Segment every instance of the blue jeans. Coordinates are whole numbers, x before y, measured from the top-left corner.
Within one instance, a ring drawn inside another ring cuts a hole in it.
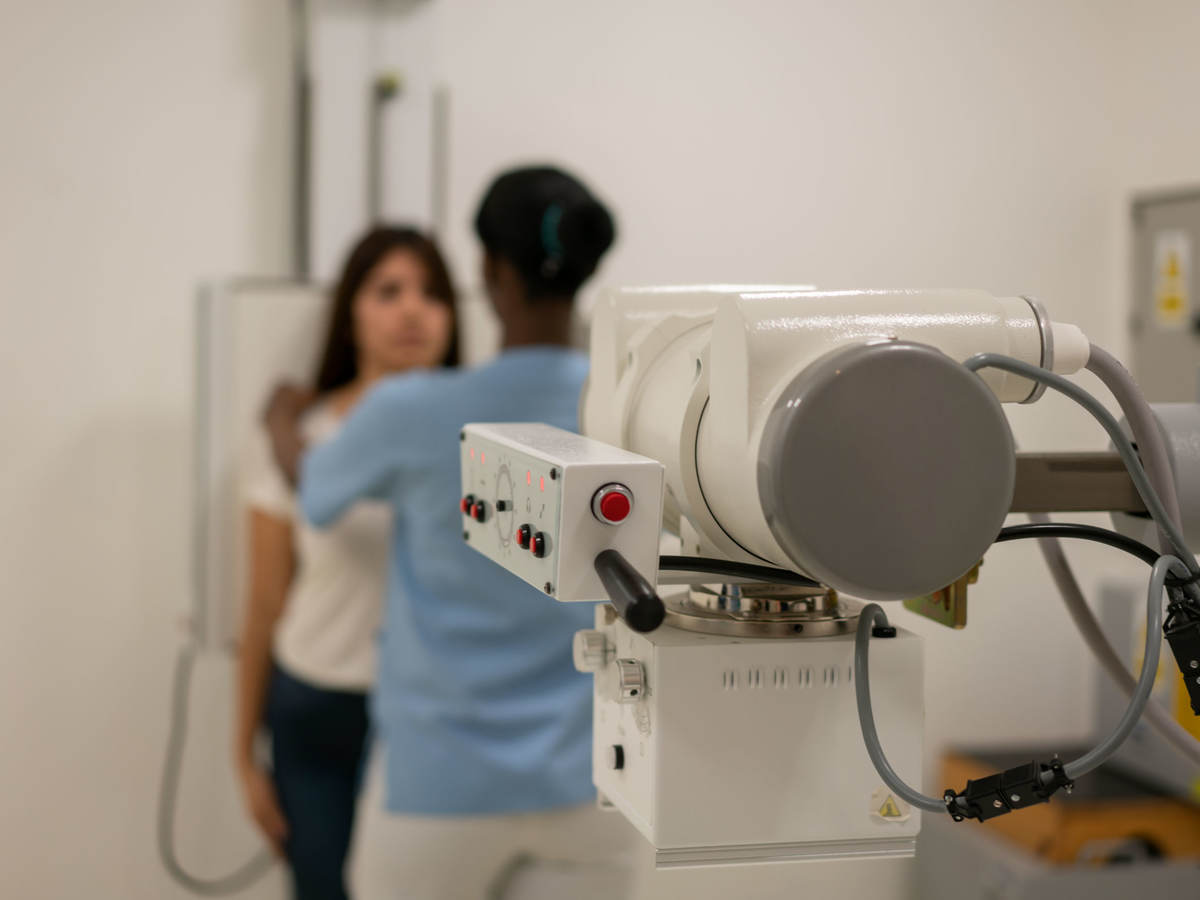
[[[368,725],[365,693],[324,689],[295,678],[276,666],[273,672],[267,699],[266,722],[272,738],[273,775],[280,803],[289,828],[284,850],[291,870],[294,900],[348,900],[343,870],[349,848],[357,794],[360,785]]]

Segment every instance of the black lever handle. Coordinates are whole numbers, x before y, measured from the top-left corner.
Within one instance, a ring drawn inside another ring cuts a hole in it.
[[[597,555],[594,565],[612,603],[621,617],[635,632],[646,633],[654,630],[664,621],[665,611],[663,603],[653,588],[639,572],[617,550],[607,549]]]

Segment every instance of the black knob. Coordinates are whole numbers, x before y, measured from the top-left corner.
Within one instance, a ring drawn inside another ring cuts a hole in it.
[[[622,770],[624,767],[624,751],[622,745],[611,745],[607,755],[607,760],[610,768],[616,770]]]
[[[607,549],[597,555],[593,565],[618,614],[634,631],[645,633],[655,630],[665,619],[665,608],[662,601],[647,580],[617,550]]]

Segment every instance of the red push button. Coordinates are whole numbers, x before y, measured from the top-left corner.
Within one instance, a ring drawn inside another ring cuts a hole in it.
[[[620,493],[614,492],[608,494],[602,498],[600,505],[602,516],[607,520],[611,522],[623,521],[628,515],[631,509],[631,505],[628,498]]]
[[[530,525],[521,525],[517,530],[515,537],[519,547],[523,549],[529,549],[532,534]]]
[[[601,488],[594,496],[592,505],[593,513],[597,519],[608,524],[620,524],[628,517],[632,509],[633,496],[628,488],[620,484],[610,484]]]
[[[460,510],[465,515],[470,515],[475,501],[474,495],[467,494],[460,502]]]
[[[545,535],[541,532],[537,532],[532,538],[530,544],[530,549],[533,555],[538,558],[544,557],[546,552],[546,544]]]
[[[478,522],[484,522],[486,518],[487,510],[485,501],[479,500],[474,505],[471,512],[474,519]]]

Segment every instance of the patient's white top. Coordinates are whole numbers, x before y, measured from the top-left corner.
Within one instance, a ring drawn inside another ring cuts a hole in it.
[[[284,611],[275,630],[273,651],[277,663],[291,674],[325,688],[366,691],[374,682],[376,637],[381,618],[391,526],[391,508],[386,502],[363,500],[351,508],[335,523],[322,531],[312,527],[300,512],[294,492],[273,460],[266,432],[258,431],[252,443],[244,495],[250,507],[292,524],[296,567]],[[328,403],[318,404],[304,417],[300,427],[309,448],[330,439],[341,426],[341,419]]]

